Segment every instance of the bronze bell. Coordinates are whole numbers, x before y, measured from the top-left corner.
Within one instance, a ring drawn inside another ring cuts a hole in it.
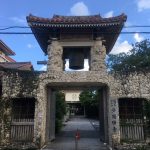
[[[81,50],[72,50],[69,55],[69,68],[72,69],[77,70],[85,68],[84,67],[84,52]]]

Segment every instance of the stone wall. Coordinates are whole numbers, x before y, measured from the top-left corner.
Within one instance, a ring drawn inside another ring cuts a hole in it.
[[[150,72],[130,72],[126,73],[114,73],[109,75],[109,87],[110,91],[109,110],[109,122],[110,132],[110,141],[111,143],[113,139],[114,144],[120,142],[120,133],[119,118],[119,114],[118,99],[121,98],[144,98],[148,100],[150,100]]]
[[[103,46],[103,42],[100,37],[98,38],[93,42],[93,46],[91,48],[91,52],[90,57],[91,55],[90,62],[90,70],[93,71],[101,71],[105,72],[106,70],[105,57],[106,59],[106,49],[104,45]]]
[[[51,88],[56,87],[54,88],[62,89],[66,87],[81,87],[79,88],[85,87],[89,88],[93,86],[96,87],[102,87],[107,86],[109,89],[107,103],[108,107],[107,107],[109,130],[109,142],[111,142],[112,138],[113,137],[118,143],[119,141],[120,132],[119,125],[118,99],[123,97],[127,97],[136,98],[136,97],[149,99],[150,97],[150,92],[149,94],[150,88],[150,73],[135,73],[137,72],[126,74],[121,74],[117,73],[113,74],[108,74],[104,72],[99,71],[77,72],[64,72],[52,71],[50,72],[41,74],[40,77],[40,81],[37,98],[38,102],[39,102],[37,107],[35,108],[39,111],[36,111],[37,113],[35,117],[37,118],[35,123],[35,127],[36,135],[40,135],[41,139],[41,141],[43,144],[46,138],[46,127],[47,121],[46,117],[47,103],[47,88]],[[41,123],[41,117],[43,121]]]
[[[2,86],[3,94],[0,103],[1,110],[0,117],[0,128],[1,130],[0,135],[1,144],[8,144],[10,141],[10,135],[11,113],[11,104],[13,98],[32,97],[36,99],[35,115],[34,136],[36,142],[40,141],[43,145],[48,137],[46,134],[47,130],[46,128],[47,120],[47,108],[48,110],[47,101],[47,94],[48,88],[54,88],[62,89],[68,87],[77,87],[81,88],[84,87],[88,88],[93,87],[102,87],[107,86],[109,90],[108,89],[107,105],[108,121],[109,127],[108,125],[109,131],[109,139],[115,138],[115,140],[119,141],[119,117],[114,118],[114,115],[118,116],[118,106],[117,102],[119,98],[127,97],[132,98],[143,98],[150,99],[150,72],[139,72],[141,73],[134,72],[126,74],[124,73],[121,74],[117,73],[109,74],[105,72],[99,71],[72,72],[56,71],[52,70],[48,72],[42,73],[23,71],[8,71],[4,71],[2,78]],[[114,121],[117,124],[113,124]]]
[[[57,39],[53,38],[53,40],[52,38],[50,42],[49,40],[50,44],[49,44],[47,49],[48,57],[48,62],[47,69],[48,71],[53,70],[62,71],[64,66],[62,57],[63,53],[63,49],[59,42],[58,43]]]
[[[111,75],[109,75],[109,77],[110,83],[109,81],[110,93],[111,97],[122,98],[126,97],[135,98],[145,98],[149,100],[150,100],[150,72],[132,72],[128,73],[115,73]]]
[[[3,72],[3,76],[1,77],[2,87],[2,95],[0,101],[0,110],[1,114],[0,119],[0,144],[2,145],[6,145],[10,143],[10,136],[11,120],[12,100],[15,98],[25,98],[29,97],[30,99],[32,97],[36,98],[37,96],[38,78],[39,74],[35,72],[25,71],[7,70],[6,70],[4,71]]]

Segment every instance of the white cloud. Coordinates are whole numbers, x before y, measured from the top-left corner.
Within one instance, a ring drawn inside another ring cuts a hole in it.
[[[124,28],[125,26],[124,30],[127,31],[131,31],[132,33],[133,30],[134,29],[129,27],[133,26],[133,23],[132,23],[128,21],[126,22],[125,23]]]
[[[46,71],[47,69],[47,65],[43,65],[40,69],[40,71]]]
[[[25,17],[10,17],[9,19],[13,21],[18,24],[22,24],[25,25],[26,24],[26,20]]]
[[[113,17],[114,12],[112,11],[110,11],[105,14],[104,15],[105,18]]]
[[[84,62],[84,69],[79,70],[75,70],[77,71],[88,71],[89,69],[88,59],[85,59]],[[67,58],[65,66],[65,71],[74,71],[76,71],[69,68],[69,60]]]
[[[31,44],[27,44],[27,47],[30,49],[35,47]]]
[[[124,53],[130,52],[128,51],[132,49],[132,45],[127,42],[129,41],[124,40],[126,41],[121,42],[118,40],[113,48],[111,52],[111,54],[118,54],[122,52],[126,52]]]
[[[150,0],[137,0],[137,3],[138,11],[142,11],[146,9],[150,9]]]
[[[90,14],[88,7],[84,4],[85,3],[81,1],[81,2],[76,3],[71,7],[70,11],[71,15],[80,16],[85,16]]]
[[[135,42],[140,42],[145,39],[144,38],[144,37],[139,34],[140,33],[136,33],[135,32],[134,37]]]
[[[125,24],[123,28],[123,31],[126,32],[133,32],[133,30],[132,26],[134,26],[134,24],[128,21],[126,22],[125,23]]]

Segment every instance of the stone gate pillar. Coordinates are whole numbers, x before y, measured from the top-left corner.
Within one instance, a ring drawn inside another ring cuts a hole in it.
[[[100,137],[101,141],[109,143],[108,142],[108,131],[109,133],[108,128],[108,105],[107,107],[108,99],[108,87],[104,87],[100,90],[99,91],[99,96],[100,100],[99,105],[100,103],[99,108],[99,113],[100,129]]]
[[[116,98],[110,98],[109,105],[108,104],[109,110],[109,120],[108,118],[109,122],[109,134],[110,132],[109,137],[109,143],[113,145],[115,145],[119,143],[120,143],[120,133],[119,118],[119,110],[118,99]]]
[[[63,71],[63,61],[62,57],[63,53],[63,49],[59,42],[56,38],[52,38],[49,42],[51,44],[49,44],[47,49],[48,57],[48,61],[47,68],[48,72],[50,70]]]
[[[106,54],[106,49],[102,42],[102,40],[99,36],[99,38],[96,38],[96,39],[93,46],[91,47],[91,51],[90,66],[90,70],[93,71],[102,71],[106,72],[106,66],[105,62]]]

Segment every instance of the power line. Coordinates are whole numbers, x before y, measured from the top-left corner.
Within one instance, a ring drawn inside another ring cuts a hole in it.
[[[2,30],[15,29],[17,29],[22,28],[20,29],[31,28],[27,26],[8,26],[10,27],[0,28],[0,30]]]
[[[5,28],[0,28],[0,30],[4,30],[15,29],[30,29],[30,27],[28,26],[0,26],[0,27],[4,27]],[[150,25],[136,25],[126,26],[126,25],[122,28],[150,28]],[[40,28],[38,27],[31,27],[34,28]]]
[[[142,34],[150,34],[150,31],[143,31],[137,32],[133,31],[135,32],[94,32],[97,33],[105,35],[119,34],[133,34],[137,33]],[[11,35],[21,35],[22,34],[31,35],[34,33],[30,32],[0,32],[0,34]],[[42,36],[46,34],[41,32],[37,33],[39,32],[33,34],[36,34],[34,35],[38,34]]]
[[[5,32],[5,30],[14,29],[30,29],[30,27],[28,26],[8,26],[4,28],[0,28],[0,31],[4,31],[4,32],[0,32],[0,34],[11,35],[20,35],[22,34],[31,35],[34,33],[30,32],[21,32],[15,31],[7,32],[7,31]],[[115,32],[108,32],[104,31],[106,32],[96,32],[94,33],[105,34],[103,35],[109,34],[107,35],[116,34],[133,34],[137,33],[142,34],[150,34],[150,31],[132,31],[128,32],[130,31]],[[150,25],[132,25],[130,26],[125,26],[122,28],[150,28]],[[39,34],[43,35],[41,34],[45,35],[45,33],[39,32],[33,34]],[[31,28],[35,28],[37,27],[33,27]],[[0,27],[2,27],[1,25]]]
[[[0,32],[0,34],[12,35],[16,35],[19,34],[17,35],[22,34],[29,34],[27,35],[32,34],[34,33],[30,32]]]
[[[150,28],[150,25],[136,25],[126,26],[126,25],[122,28]]]

